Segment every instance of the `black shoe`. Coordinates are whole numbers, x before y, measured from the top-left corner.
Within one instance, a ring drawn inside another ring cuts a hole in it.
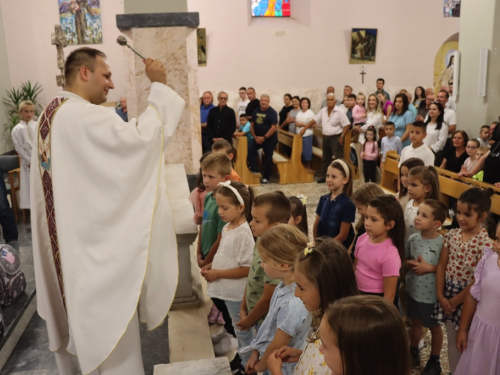
[[[269,181],[265,178],[261,178],[261,184],[264,185],[269,183]]]
[[[241,367],[241,359],[238,352],[230,363],[230,367],[233,374],[237,374],[240,371]]]
[[[321,178],[317,180],[317,183],[325,183],[326,182],[326,178]]]
[[[420,365],[420,359],[419,352],[415,353],[410,352],[411,356],[411,363],[412,367],[419,367]]]
[[[441,375],[442,371],[442,369],[440,363],[439,363],[429,360],[426,365],[425,368],[421,374],[422,375]]]
[[[250,374],[246,374],[245,369],[241,366],[239,370],[237,372],[233,372],[233,374],[238,375],[257,375],[257,373]]]

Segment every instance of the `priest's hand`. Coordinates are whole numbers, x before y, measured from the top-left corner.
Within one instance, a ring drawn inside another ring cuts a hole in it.
[[[155,59],[149,58],[144,62],[146,66],[146,74],[152,83],[157,82],[162,83],[166,85],[167,83],[167,79],[166,68],[162,62]]]

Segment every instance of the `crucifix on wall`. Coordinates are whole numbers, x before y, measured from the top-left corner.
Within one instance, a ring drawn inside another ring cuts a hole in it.
[[[360,71],[360,75],[362,75],[362,84],[364,84],[364,76],[366,73],[364,69],[364,67],[362,64],[360,67],[361,73]]]
[[[61,72],[61,75],[56,76],[57,86],[65,87],[65,64],[64,49],[68,44],[67,40],[63,33],[60,25],[54,25],[55,32],[51,34],[51,43],[56,46],[57,50],[57,64],[58,68]]]

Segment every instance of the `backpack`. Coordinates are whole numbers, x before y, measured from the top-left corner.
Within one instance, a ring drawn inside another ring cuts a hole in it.
[[[21,263],[19,255],[14,248],[6,244],[2,244],[0,247],[0,306],[5,307],[12,305],[19,296],[23,294],[26,288],[26,279],[24,273],[20,270]]]

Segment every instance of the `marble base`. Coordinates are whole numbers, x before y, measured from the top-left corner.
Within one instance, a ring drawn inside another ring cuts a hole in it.
[[[158,59],[164,63],[167,68],[167,85],[177,92],[185,101],[186,105],[177,129],[166,149],[165,158],[167,163],[183,163],[188,174],[199,174],[199,160],[202,155],[200,113],[199,109],[198,80],[197,41],[196,29],[188,27],[143,27],[123,30],[123,34],[127,37],[131,45],[143,54]],[[144,63],[134,54],[128,48],[124,48],[125,69],[127,77],[127,87],[128,109],[130,116],[137,117],[148,107],[147,99],[151,84],[145,73]]]
[[[227,357],[221,357],[223,358],[208,359],[204,360],[181,362],[165,365],[157,365],[154,369],[154,375],[169,375],[186,374],[209,375],[230,375],[231,371]]]

